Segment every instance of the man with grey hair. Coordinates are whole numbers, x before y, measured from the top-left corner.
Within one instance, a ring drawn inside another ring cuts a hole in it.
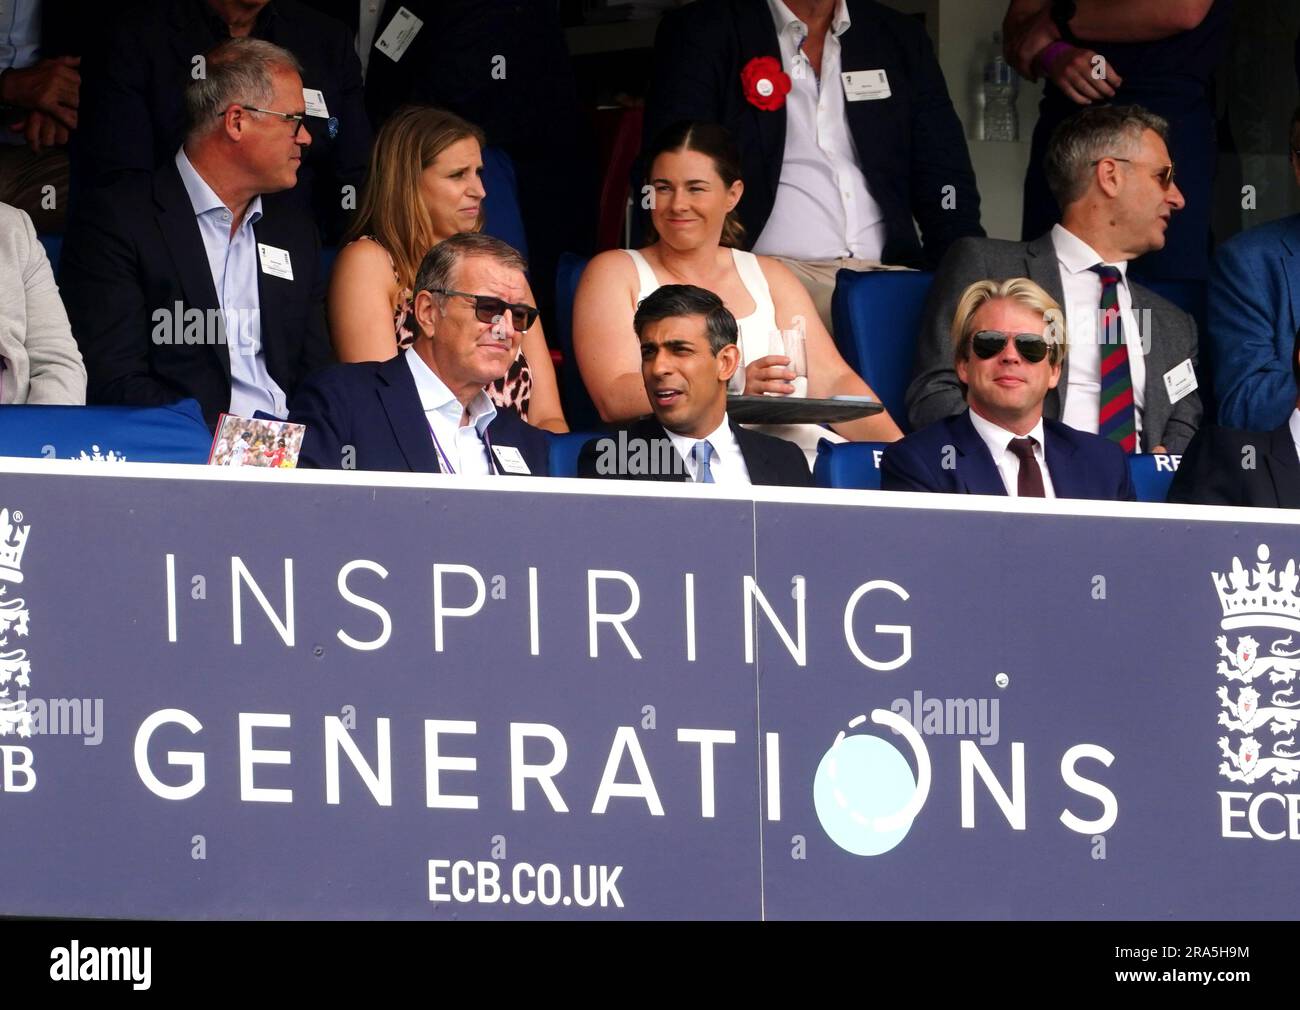
[[[388,361],[345,364],[325,371],[305,382],[293,402],[290,420],[307,426],[298,465],[309,468],[428,472],[470,476],[549,474],[549,442],[544,432],[524,422],[514,410],[497,410],[484,388],[504,375],[518,355],[524,332],[536,322],[537,308],[522,301],[527,288],[524,259],[511,246],[484,233],[460,233],[441,242],[425,256],[417,273],[412,311],[420,333],[412,347]]]
[[[290,53],[266,42],[243,38],[229,40],[206,55],[207,76],[191,81],[184,94],[190,121],[184,143],[169,162],[146,177],[128,176],[112,186],[86,194],[84,212],[76,215],[63,250],[62,277],[65,303],[88,370],[88,403],[160,405],[189,397],[197,399],[210,426],[220,414],[284,416],[297,383],[332,359],[322,311],[324,282],[319,263],[319,243],[309,213],[286,193],[294,186],[303,151],[312,139],[303,129],[304,99],[297,61]]]
[[[73,191],[102,186],[130,173],[147,173],[171,160],[187,129],[183,95],[190,82],[207,74],[204,56],[226,40],[244,38],[272,43],[292,52],[301,65],[302,89],[297,99],[308,114],[301,129],[312,138],[293,195],[311,209],[323,233],[333,242],[346,226],[364,181],[371,139],[359,63],[346,25],[295,0],[142,0],[117,12],[95,46],[87,46],[73,161]]]
[[[928,298],[918,339],[917,364],[907,395],[909,422],[916,429],[962,411],[966,403],[949,355],[948,331],[960,294],[976,280],[1028,277],[1064,306],[1072,350],[1056,388],[1047,393],[1044,415],[1081,431],[1101,434],[1128,452],[1182,452],[1200,423],[1201,405],[1196,390],[1197,333],[1191,316],[1126,277],[1128,262],[1163,245],[1170,215],[1185,206],[1166,147],[1166,122],[1134,105],[1086,108],[1058,128],[1047,151],[1045,170],[1064,217],[1050,232],[1029,243],[984,239],[958,239],[941,262]]]

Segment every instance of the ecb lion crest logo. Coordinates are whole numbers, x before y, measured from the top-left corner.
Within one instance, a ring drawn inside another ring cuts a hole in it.
[[[11,686],[27,689],[31,683],[32,664],[26,649],[17,647],[16,639],[28,637],[29,631],[29,613],[24,598],[9,595],[10,584],[20,584],[23,580],[22,562],[30,531],[30,524],[24,524],[22,511],[0,508],[0,737],[15,733],[21,737],[30,737],[32,733],[32,717],[25,698],[10,699]]]
[[[1236,557],[1230,572],[1212,574],[1223,612],[1221,627],[1226,631],[1250,628],[1269,644],[1264,651],[1254,634],[1239,634],[1230,650],[1227,635],[1219,635],[1215,641],[1220,658],[1215,671],[1223,680],[1239,684],[1234,697],[1227,682],[1218,685],[1218,725],[1241,735],[1234,743],[1230,736],[1221,736],[1217,742],[1222,759],[1218,772],[1230,781],[1251,784],[1267,776],[1273,784],[1293,783],[1300,779],[1300,750],[1296,746],[1296,733],[1300,723],[1300,700],[1293,698],[1296,677],[1300,670],[1300,647],[1292,648],[1293,637],[1300,634],[1300,571],[1292,559],[1279,571],[1270,564],[1268,546],[1258,546],[1256,567],[1248,571]],[[1281,636],[1266,629],[1278,629],[1291,633]]]

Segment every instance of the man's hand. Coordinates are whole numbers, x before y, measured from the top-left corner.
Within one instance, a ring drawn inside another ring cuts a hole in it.
[[[1012,3],[1003,22],[1003,55],[1025,80],[1036,81],[1040,77],[1034,60],[1046,47],[1060,38],[1059,30],[1051,19],[1049,5],[1044,2],[1038,10],[1021,3]]]
[[[794,370],[789,367],[790,359],[783,355],[767,355],[752,362],[745,368],[745,395],[761,395],[767,393],[786,395],[793,393],[795,388],[791,381],[795,376]]]
[[[1043,68],[1048,77],[1067,97],[1081,105],[1112,98],[1122,83],[1122,78],[1111,64],[1093,51],[1070,46],[1053,55],[1049,65]],[[1104,69],[1104,76],[1096,76],[1096,69]]]
[[[40,112],[33,111],[21,121],[11,126],[12,131],[23,133],[33,153],[40,153],[43,148],[47,148],[66,145],[71,136],[69,130],[57,121]]]
[[[76,129],[79,100],[80,76],[77,68],[81,57],[62,56],[43,60],[32,67],[10,70],[0,77],[0,104],[15,106],[43,113],[69,130]]]

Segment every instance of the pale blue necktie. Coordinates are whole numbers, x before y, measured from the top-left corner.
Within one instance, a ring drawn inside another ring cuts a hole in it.
[[[710,460],[714,450],[709,441],[705,440],[696,443],[692,449],[692,456],[696,463],[696,473],[695,482],[709,484],[715,483],[710,466]]]

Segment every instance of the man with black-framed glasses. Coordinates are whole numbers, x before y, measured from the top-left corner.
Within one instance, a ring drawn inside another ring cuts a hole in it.
[[[508,244],[482,233],[460,233],[440,243],[424,257],[416,276],[412,312],[420,333],[412,347],[388,361],[342,364],[307,380],[294,399],[289,420],[307,425],[298,465],[311,468],[427,472],[476,477],[499,475],[548,476],[549,442],[545,432],[524,422],[515,411],[495,408],[485,388],[505,374],[518,353],[524,331],[536,323],[537,309],[523,300],[527,287],[524,258]]]
[[[1127,268],[1134,259],[1165,244],[1169,219],[1185,206],[1166,142],[1166,121],[1135,105],[1086,108],[1058,128],[1047,151],[1046,173],[1063,211],[1061,222],[1030,243],[964,238],[954,243],[936,273],[922,320],[913,380],[907,392],[908,420],[916,428],[963,410],[965,400],[949,356],[948,331],[959,296],[973,281],[1027,276],[1064,308],[1073,348],[1058,385],[1047,394],[1045,414],[1078,430],[1103,434],[1129,453],[1181,453],[1199,425],[1202,413],[1197,376],[1198,347],[1196,322],[1186,311],[1130,278]]]
[[[1043,288],[1025,277],[1000,281],[980,280],[962,291],[951,325],[951,361],[965,392],[968,409],[929,425],[886,447],[880,463],[883,490],[1002,495],[1017,497],[1136,500],[1124,451],[1112,441],[1044,417],[1044,400],[1060,381],[1069,343],[1062,309]]]
[[[142,405],[165,404],[189,397],[197,399],[210,426],[221,414],[286,416],[288,399],[302,379],[333,360],[324,324],[323,283],[316,230],[307,210],[289,196],[311,136],[300,128],[304,105],[299,65],[290,52],[255,38],[230,39],[205,56],[206,74],[186,85],[185,100],[190,129],[170,162],[147,177],[130,177],[84,196],[85,212],[75,216],[62,252],[63,297],[88,370],[88,403]]]

